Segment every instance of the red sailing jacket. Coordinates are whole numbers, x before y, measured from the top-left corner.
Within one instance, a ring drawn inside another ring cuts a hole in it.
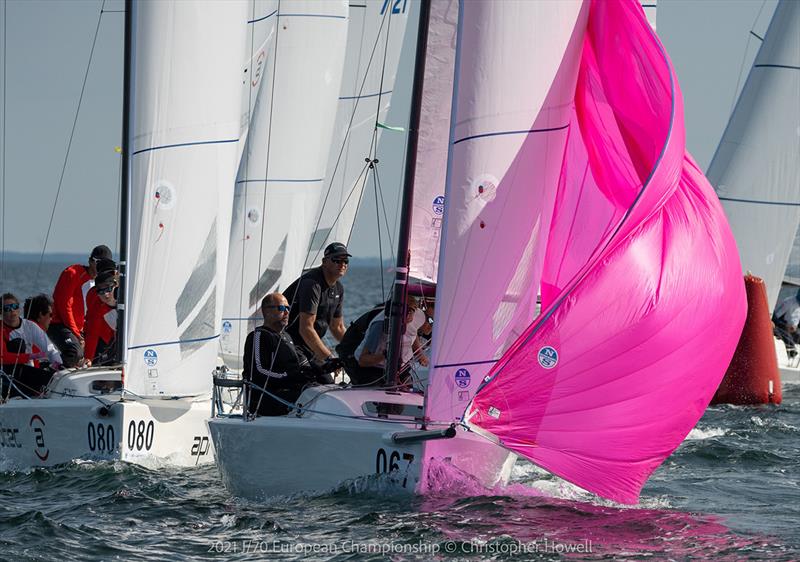
[[[84,357],[94,361],[98,346],[101,341],[107,346],[115,336],[117,310],[103,302],[97,294],[96,290],[93,286],[88,292],[86,297],[87,309],[85,328],[85,342]]]
[[[54,301],[52,322],[66,325],[76,335],[80,335],[84,327],[86,306],[85,301],[85,295],[93,284],[93,280],[90,276],[86,266],[79,264],[75,264],[66,268],[61,274],[56,284],[53,296]]]
[[[9,351],[8,344],[11,339],[11,333],[20,328],[12,328],[1,322],[2,330],[2,344],[0,347],[0,365],[19,365],[26,364],[31,359],[29,353],[16,353]]]

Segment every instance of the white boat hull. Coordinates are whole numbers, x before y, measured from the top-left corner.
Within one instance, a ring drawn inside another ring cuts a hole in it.
[[[420,430],[420,424],[411,419],[403,424],[398,416],[389,415],[387,421],[368,416],[363,406],[366,402],[399,403],[421,410],[422,397],[416,394],[317,387],[306,391],[298,402],[315,411],[298,416],[262,417],[247,422],[239,416],[214,418],[209,423],[223,480],[233,494],[252,499],[305,492],[326,492],[347,483],[376,475],[387,474],[386,482],[394,489],[411,493],[420,493],[442,487],[437,477],[444,469],[448,474],[455,470],[465,475],[467,479],[486,487],[507,482],[515,458],[513,454],[472,433],[459,428],[454,438],[408,443],[394,443],[393,434]]]
[[[800,384],[800,349],[795,345],[795,355],[790,358],[786,346],[782,340],[778,338],[774,338],[779,370],[782,384]]]
[[[56,466],[79,459],[118,460],[153,467],[166,465],[189,466],[213,462],[214,457],[206,423],[211,411],[211,399],[121,399],[120,393],[72,396],[55,395],[51,392],[49,397],[33,399],[13,399],[0,406],[0,469],[9,470]],[[75,383],[75,378],[108,379],[109,372],[92,371],[88,373],[75,372],[72,383],[61,379],[59,387]]]

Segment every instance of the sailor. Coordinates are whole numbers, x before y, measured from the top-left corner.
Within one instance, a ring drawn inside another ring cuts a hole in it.
[[[47,332],[52,319],[53,307],[52,301],[48,295],[42,293],[34,296],[26,298],[24,305],[24,318],[33,321],[43,330]]]
[[[92,250],[88,261],[88,265],[74,264],[68,267],[61,273],[54,290],[54,308],[52,322],[48,330],[48,335],[61,352],[66,367],[74,367],[79,365],[83,362],[84,352],[84,342],[83,331],[86,311],[85,298],[87,293],[94,283],[94,279],[97,275],[100,260],[111,260],[112,256],[110,249],[104,245],[99,245]]]
[[[261,309],[264,320],[263,326],[257,328],[247,336],[244,347],[243,368],[243,379],[254,385],[249,389],[247,401],[248,412],[253,415],[272,416],[286,415],[290,410],[287,406],[261,390],[262,389],[286,402],[292,403],[296,401],[305,386],[316,381],[325,374],[336,370],[341,367],[341,362],[336,358],[321,362],[309,359],[301,348],[295,345],[285,331],[288,322],[290,307],[286,298],[281,293],[272,293],[265,296],[261,304]]]
[[[94,285],[87,294],[87,311],[85,327],[85,356],[95,366],[106,365],[114,361],[114,340],[116,332],[117,316],[116,300],[117,278],[117,271],[112,269],[98,273]]]
[[[357,386],[370,386],[382,383],[385,375],[387,338],[385,320],[391,304],[387,303],[383,313],[377,315],[370,323],[363,340],[356,350],[355,355],[358,366],[354,373],[350,374],[351,382]],[[407,338],[404,334],[401,346],[401,358],[403,362],[401,369],[401,379],[410,366],[405,357],[409,362],[414,354],[410,344],[415,341],[419,345],[418,340],[415,333],[413,338]],[[416,301],[413,297],[409,297],[404,322],[404,330],[410,325],[416,313]]]
[[[2,377],[2,397],[19,396],[18,390],[29,396],[35,396],[43,391],[50,379],[52,371],[41,368],[40,361],[47,360],[51,369],[59,369],[62,361],[59,352],[50,343],[44,331],[34,322],[21,318],[19,301],[12,293],[4,293],[2,297],[2,345],[0,345],[0,364],[6,376]],[[12,386],[8,377],[13,378],[14,382]]]
[[[772,318],[775,335],[781,338],[787,345],[792,346],[797,343],[800,336],[798,329],[800,322],[800,288],[796,294],[781,301],[775,309]]]
[[[344,289],[340,281],[348,269],[350,255],[345,244],[336,242],[328,245],[325,249],[321,266],[309,270],[282,292],[292,304],[287,331],[296,345],[301,348],[307,356],[322,361],[335,357],[322,340],[329,328],[335,340],[340,343],[346,330],[342,311],[344,296]]]
[[[336,352],[342,361],[345,370],[351,378],[358,376],[357,372],[359,368],[355,353],[357,349],[364,339],[368,328],[373,319],[380,314],[382,314],[387,303],[383,303],[375,306],[360,316],[354,321],[348,327],[341,341],[336,347]]]

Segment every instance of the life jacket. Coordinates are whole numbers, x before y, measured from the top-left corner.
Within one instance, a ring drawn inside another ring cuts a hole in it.
[[[346,359],[354,356],[356,350],[363,340],[370,323],[380,312],[384,311],[384,304],[376,306],[352,322],[345,332],[341,341],[335,348],[339,357],[343,359]]]

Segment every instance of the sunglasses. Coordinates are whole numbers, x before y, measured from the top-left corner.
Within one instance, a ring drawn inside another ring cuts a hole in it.
[[[286,305],[270,305],[266,307],[269,308],[274,308],[278,310],[280,312],[290,312],[290,306]]]
[[[345,265],[349,264],[349,259],[347,258],[331,258],[331,261],[336,264],[340,265],[344,264]]]
[[[12,303],[8,304],[4,304],[3,307],[3,312],[9,312],[18,310],[21,306],[17,303]]]
[[[100,295],[110,293],[114,290],[114,286],[110,286],[108,287],[100,288],[96,289],[97,294]]]

